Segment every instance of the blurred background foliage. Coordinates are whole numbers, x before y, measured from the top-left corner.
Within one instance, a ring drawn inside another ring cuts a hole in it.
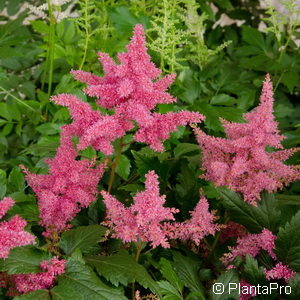
[[[177,73],[177,78],[170,91],[178,99],[177,103],[158,106],[157,111],[162,112],[184,109],[198,111],[207,117],[202,126],[210,135],[223,136],[223,130],[218,118],[238,122],[243,122],[242,114],[257,106],[263,78],[269,72],[274,85],[275,97],[275,115],[283,134],[287,137],[282,143],[288,148],[300,145],[300,90],[299,13],[291,0],[288,14],[283,14],[275,8],[264,6],[256,0],[93,0],[80,0],[59,5],[57,0],[47,7],[40,1],[2,0],[0,4],[0,105],[0,199],[5,195],[11,196],[18,202],[10,214],[18,213],[31,223],[33,232],[39,235],[41,230],[38,226],[38,211],[35,197],[29,192],[18,165],[23,164],[33,172],[42,173],[48,171],[43,159],[53,156],[59,143],[60,126],[70,121],[68,110],[49,102],[49,96],[61,93],[72,93],[96,107],[93,99],[87,98],[82,91],[84,85],[75,81],[69,73],[71,69],[81,69],[101,75],[102,70],[97,58],[97,51],[106,52],[115,58],[128,42],[135,24],[140,23],[144,25],[147,35],[147,46],[154,62],[165,73]],[[219,194],[212,184],[196,178],[201,174],[200,165],[201,153],[190,128],[180,128],[165,144],[165,153],[156,153],[144,145],[136,143],[124,147],[117,169],[112,193],[120,199],[126,199],[137,191],[143,189],[143,176],[152,168],[160,177],[161,194],[167,194],[168,206],[178,207],[181,212],[179,219],[185,220],[199,199],[199,189],[203,190],[209,199],[219,198]],[[185,256],[164,251],[159,256],[173,257],[173,263],[179,267],[179,279],[167,259],[158,259],[155,252],[142,262],[156,273],[160,270],[162,278],[173,278],[173,282],[161,283],[161,290],[167,295],[171,291],[180,296],[171,299],[182,299],[184,285],[191,289],[189,299],[202,299],[203,285],[198,285],[194,290],[190,278],[196,282],[211,280],[213,275],[189,251]],[[274,207],[283,213],[282,225],[300,208],[297,195],[300,191],[300,183],[296,182],[276,196]],[[74,225],[87,225],[98,224],[104,213],[103,203],[99,200],[79,214],[73,221]],[[211,201],[211,207],[219,210],[220,223],[228,222],[228,215],[224,213],[226,206],[217,201]],[[102,156],[90,148],[81,153],[84,157]],[[225,273],[223,280],[238,280],[234,270]],[[298,152],[287,163],[299,164],[300,158]],[[107,188],[108,178],[106,173],[98,188]],[[212,262],[227,247],[221,246],[211,258]],[[114,241],[107,247],[112,253],[119,245]],[[132,133],[125,137],[125,143],[132,141]],[[185,266],[191,277],[185,279]],[[213,244],[213,239],[208,238],[208,244]],[[214,268],[222,268],[219,262]]]

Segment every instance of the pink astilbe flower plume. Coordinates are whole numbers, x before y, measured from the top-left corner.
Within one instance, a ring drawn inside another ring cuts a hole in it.
[[[260,198],[260,194],[264,189],[270,192],[274,192],[291,182],[300,179],[300,175],[299,166],[288,166],[283,163],[291,155],[299,149],[279,150],[275,152],[266,152],[267,146],[279,149],[283,149],[281,142],[285,137],[279,133],[276,122],[273,115],[273,100],[272,83],[268,74],[264,82],[259,106],[251,112],[244,114],[245,123],[235,123],[222,120],[225,133],[227,138],[213,137],[206,134],[199,129],[194,129],[203,152],[203,168],[205,171],[204,178],[213,182],[218,186],[227,186],[234,191],[242,193],[246,202],[255,205]]]
[[[160,78],[161,70],[156,68],[147,52],[144,29],[141,24],[134,27],[134,34],[130,42],[127,46],[127,52],[118,54],[119,65],[105,53],[99,53],[99,59],[103,66],[104,76],[100,77],[84,71],[71,71],[75,78],[87,84],[87,88],[83,91],[88,95],[97,98],[96,103],[104,108],[114,110],[113,115],[101,115],[90,108],[89,104],[83,103],[75,96],[64,94],[52,97],[51,100],[70,109],[74,123],[68,125],[70,132],[80,138],[78,149],[83,149],[90,146],[108,155],[113,153],[111,142],[124,135],[136,125],[139,128],[135,136],[135,141],[146,143],[155,151],[164,151],[163,141],[167,139],[172,131],[176,131],[177,126],[200,122],[205,118],[200,113],[184,111],[161,114],[153,112],[157,104],[177,102],[175,98],[166,91],[175,78],[175,74],[170,75]]]
[[[107,211],[107,220],[106,224],[112,228],[114,232],[114,236],[121,239],[125,242],[136,241],[150,242],[152,247],[154,248],[160,245],[166,248],[170,247],[170,246],[167,240],[167,233],[164,228],[164,223],[167,221],[174,221],[174,214],[178,212],[178,210],[174,208],[168,208],[163,206],[165,202],[165,196],[160,196],[159,191],[159,186],[158,177],[154,171],[149,171],[146,175],[145,190],[136,194],[133,199],[133,203],[130,207],[126,207],[116,199],[108,193],[102,191],[102,194]]]
[[[116,115],[101,115],[99,111],[96,111],[91,108],[90,104],[82,101],[75,96],[70,94],[60,94],[51,98],[52,101],[56,103],[69,108],[73,121],[71,124],[65,126],[64,129],[66,131],[71,135],[80,137],[77,147],[80,150],[84,149],[91,145],[95,149],[101,151],[105,154],[109,155],[113,152],[113,148],[111,142],[119,137],[125,135],[126,131],[132,128],[132,124],[114,116]]]
[[[32,274],[21,274],[13,275],[16,289],[21,293],[27,293],[35,290],[46,289],[52,287],[57,276],[63,274],[65,271],[65,260],[60,260],[55,257],[51,259],[40,263],[40,267],[43,272]]]
[[[10,220],[6,221],[2,221],[0,224],[0,258],[7,258],[11,249],[18,247],[27,245],[35,243],[35,237],[31,234],[23,230],[27,224],[27,223],[24,219],[17,215],[14,215]],[[0,218],[2,218],[7,212],[15,203],[12,199],[8,197],[4,197],[0,202]]]
[[[172,239],[189,240],[193,241],[197,245],[199,245],[202,239],[207,235],[213,235],[222,228],[219,224],[215,224],[216,217],[214,213],[209,211],[209,205],[207,199],[202,195],[199,201],[193,211],[190,212],[191,218],[184,222],[178,223],[180,222],[168,223],[166,224],[165,228],[168,233],[169,237]]]
[[[55,157],[46,161],[49,166],[49,174],[32,174],[23,167],[26,174],[26,180],[36,194],[38,199],[38,203],[40,212],[40,224],[46,228],[46,235],[54,231],[60,232],[68,228],[68,224],[83,207],[88,207],[92,202],[96,200],[97,189],[97,185],[104,172],[105,164],[95,165],[95,162],[88,160],[76,160],[77,153],[74,147],[70,134],[64,128],[61,133],[61,143],[58,149]]]
[[[296,272],[295,272],[288,267],[288,266],[283,264],[280,262],[276,264],[275,267],[269,270],[265,269],[265,271],[264,269],[266,277],[268,280],[275,279],[283,279],[287,282],[293,277],[296,275]]]
[[[267,251],[270,256],[274,259],[276,259],[276,255],[274,254],[275,242],[276,236],[272,234],[272,232],[267,229],[263,229],[261,233],[257,234],[252,234],[250,233],[244,236],[237,239],[236,246],[232,247],[228,247],[230,252],[225,254],[221,259],[224,265],[228,266],[235,258],[239,256],[244,257],[248,255],[255,257],[259,254],[261,250]]]

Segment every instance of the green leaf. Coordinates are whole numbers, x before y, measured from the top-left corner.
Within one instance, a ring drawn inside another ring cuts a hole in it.
[[[116,173],[125,180],[127,180],[130,173],[131,165],[130,160],[125,155],[121,155],[120,160],[117,165],[116,169]]]
[[[4,170],[0,169],[0,199],[1,199],[5,196],[6,192],[6,172]]]
[[[30,293],[14,297],[13,299],[16,300],[51,300],[50,293],[48,290],[38,290]]]
[[[111,282],[117,287],[120,283],[126,286],[129,283],[136,281],[144,287],[149,289],[155,293],[159,292],[157,285],[151,277],[143,266],[135,262],[134,258],[125,251],[121,251],[116,254],[109,256],[97,256],[89,257],[85,259],[88,264],[96,268],[97,272]]]
[[[10,192],[23,191],[25,187],[25,182],[24,177],[19,167],[14,167],[10,173],[8,179],[8,188]]]
[[[300,271],[300,237],[299,233],[300,229],[300,211],[298,211],[287,224],[279,229],[279,232],[275,241],[275,252],[279,260],[288,265],[298,272]]]
[[[280,220],[280,212],[277,207],[278,205],[277,201],[272,194],[269,194],[265,192],[261,194],[261,200],[257,207],[256,207],[245,202],[240,195],[232,191],[224,189],[219,189],[223,204],[227,210],[231,220],[243,225],[251,232],[255,233],[259,233],[264,228],[270,229],[272,231],[276,231],[278,227]]]
[[[195,144],[187,143],[179,143],[174,150],[174,155],[176,158],[182,156],[184,154],[190,153],[192,152],[196,152],[200,153],[200,149],[199,145]]]
[[[159,280],[158,285],[163,296],[162,300],[181,300],[183,299],[182,296],[174,286],[167,281],[160,281]]]
[[[263,34],[253,27],[243,26],[243,30],[242,34],[243,36],[243,40],[250,44],[258,47],[263,50],[267,49],[266,48],[265,40],[264,39]]]
[[[181,293],[183,288],[183,284],[181,280],[180,280],[173,267],[171,262],[168,260],[164,258],[161,258],[159,263],[160,267],[160,271],[165,278],[176,288],[176,290],[180,292]]]
[[[229,270],[224,273],[218,277],[218,278],[212,286],[212,287],[210,291],[210,299],[213,300],[233,300],[238,299],[239,294],[238,291],[238,287],[239,279],[237,274],[235,270]],[[217,294],[219,293],[217,292],[223,292],[221,293]]]
[[[181,279],[185,286],[189,287],[192,291],[198,292],[202,294],[203,296],[204,292],[204,288],[201,282],[198,274],[198,270],[199,270],[201,265],[201,261],[198,259],[193,258],[186,256],[184,256],[178,252],[173,251],[174,268],[180,279]]]
[[[2,272],[5,271],[9,274],[34,273],[42,271],[39,266],[41,261],[50,259],[51,255],[48,253],[31,246],[30,247],[18,247],[11,250],[9,257],[1,262],[1,266],[0,268]]]
[[[282,79],[282,81],[284,84],[288,89],[290,93],[293,93],[293,91],[295,87],[299,82],[299,76],[298,72],[294,71],[289,71],[285,73],[284,72]]]
[[[98,243],[103,237],[107,229],[99,225],[91,225],[89,226],[83,226],[73,229],[66,231],[62,234],[60,242],[60,246],[67,255],[70,255],[74,250],[79,249],[84,253],[90,251],[93,247],[97,245]]]
[[[210,103],[216,105],[223,105],[230,106],[236,103],[237,102],[235,98],[228,96],[230,95],[224,94],[219,94],[211,98],[211,100]]]
[[[36,126],[36,130],[42,134],[45,135],[51,135],[58,134],[60,131],[61,124],[51,123],[44,123],[37,127]]]
[[[121,290],[110,287],[102,282],[98,277],[91,269],[91,268],[75,260],[69,259],[67,266],[67,272],[58,277],[58,285],[51,289],[52,300],[72,300],[76,299],[85,300],[128,300],[123,294]]]
[[[244,267],[244,277],[248,283],[255,285],[263,283],[267,283],[264,272],[264,268],[263,267],[259,267],[258,264],[257,260],[252,257],[249,255],[247,255]]]

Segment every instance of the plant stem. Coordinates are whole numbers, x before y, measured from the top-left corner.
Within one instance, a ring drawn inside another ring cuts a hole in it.
[[[88,0],[85,0],[85,4],[84,19],[85,23],[84,27],[85,31],[85,41],[84,52],[83,56],[79,69],[81,70],[85,62],[87,53],[88,45],[90,37],[90,34],[88,28],[89,28],[88,17]]]
[[[49,66],[48,85],[48,94],[47,92],[48,97],[50,97],[52,89],[53,74],[54,62],[54,48],[55,24],[55,18],[53,12],[53,8],[51,4],[50,0],[47,0],[49,13],[50,22],[49,33],[49,60],[50,58]]]
[[[115,175],[116,168],[120,160],[121,155],[124,144],[123,143],[123,137],[121,137],[120,142],[117,153],[115,160],[112,164],[112,166],[109,179],[108,188],[108,192],[110,193],[113,183]]]
[[[137,264],[138,263],[141,252],[143,248],[143,242],[141,241],[139,241],[135,243],[137,251],[136,252],[135,260]],[[133,282],[132,285],[132,300],[135,300],[135,282]]]

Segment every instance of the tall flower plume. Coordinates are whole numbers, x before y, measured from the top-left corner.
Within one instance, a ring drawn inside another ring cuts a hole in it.
[[[246,202],[255,205],[260,198],[260,192],[266,190],[270,192],[274,192],[291,182],[300,179],[300,175],[299,166],[289,166],[282,163],[287,159],[295,152],[299,150],[298,148],[283,150],[281,142],[285,137],[279,133],[276,122],[273,115],[273,100],[272,84],[268,74],[264,82],[259,107],[243,115],[247,123],[235,123],[222,120],[225,132],[227,138],[213,137],[206,134],[199,129],[194,129],[203,152],[203,168],[206,172],[204,176],[207,179],[212,181],[218,186],[227,186],[233,190],[242,193]],[[267,146],[282,150],[271,152],[266,151]]]
[[[86,83],[87,87],[84,91],[88,96],[96,97],[97,104],[103,108],[115,110],[112,115],[102,114],[91,109],[89,104],[82,102],[74,96],[66,94],[54,96],[51,100],[58,104],[68,107],[72,115],[73,123],[67,126],[72,134],[79,137],[78,149],[84,149],[90,145],[108,155],[113,152],[112,142],[116,139],[125,135],[127,131],[133,129],[136,124],[138,129],[135,135],[135,141],[146,143],[156,151],[164,151],[162,142],[168,138],[170,133],[176,130],[177,126],[184,125],[191,123],[201,122],[204,118],[200,113],[185,111],[173,112],[162,114],[153,112],[157,104],[176,102],[175,98],[166,91],[175,78],[175,75],[169,75],[159,79],[162,71],[154,66],[147,51],[144,31],[142,25],[135,25],[134,34],[130,42],[127,46],[127,52],[117,54],[120,64],[115,63],[106,53],[98,53],[99,59],[102,64],[105,76],[101,77],[81,70],[71,72],[76,79]]]
[[[232,247],[228,247],[230,252],[225,254],[221,259],[224,265],[228,266],[235,258],[239,256],[244,257],[248,255],[255,257],[259,254],[261,250],[267,251],[270,256],[274,259],[276,259],[276,256],[273,251],[275,247],[276,236],[272,234],[272,232],[267,229],[263,229],[261,233],[257,234],[252,234],[250,233],[244,236],[237,239],[236,246]]]
[[[210,213],[208,209],[208,202],[203,195],[194,210],[190,212],[192,218],[182,223],[175,221],[174,214],[180,211],[174,208],[168,208],[163,206],[165,202],[165,196],[160,196],[159,191],[159,186],[158,177],[152,170],[146,174],[145,191],[137,193],[133,199],[133,204],[127,208],[120,202],[109,194],[103,191],[102,193],[107,210],[107,221],[104,223],[109,226],[114,232],[114,236],[119,238],[126,242],[136,241],[140,240],[146,242],[150,242],[153,248],[160,245],[166,248],[170,247],[168,239],[193,240],[198,246],[205,235],[214,234],[220,229],[220,225],[214,224],[215,217],[214,214]]]
[[[0,224],[0,258],[7,258],[11,249],[22,246],[33,244],[35,240],[34,236],[24,230],[27,223],[24,219],[17,215],[14,215],[10,220],[6,221],[2,221]],[[4,197],[0,202],[0,218],[2,218],[7,212],[15,203],[12,199],[8,197]]]
[[[165,202],[165,196],[160,196],[159,191],[159,186],[158,177],[153,171],[149,171],[146,175],[145,190],[136,194],[133,198],[133,204],[127,208],[120,202],[108,193],[102,191],[102,194],[107,211],[107,224],[112,228],[115,233],[114,236],[119,238],[126,242],[136,241],[140,240],[146,242],[150,242],[153,248],[154,248],[160,245],[168,249],[170,246],[167,240],[167,235],[164,229],[164,222],[174,220],[174,213],[178,213],[178,210],[174,208],[168,208],[163,206]]]
[[[23,167],[26,174],[26,178],[29,184],[37,196],[40,213],[40,224],[46,228],[47,235],[53,231],[63,231],[69,227],[68,222],[70,222],[80,210],[81,208],[89,206],[91,202],[96,201],[97,185],[104,172],[105,164],[100,164],[96,165],[93,161],[87,160],[76,160],[77,153],[75,149],[69,132],[63,128],[61,135],[61,143],[54,158],[46,160],[49,166],[49,174],[35,174],[31,173]]]

